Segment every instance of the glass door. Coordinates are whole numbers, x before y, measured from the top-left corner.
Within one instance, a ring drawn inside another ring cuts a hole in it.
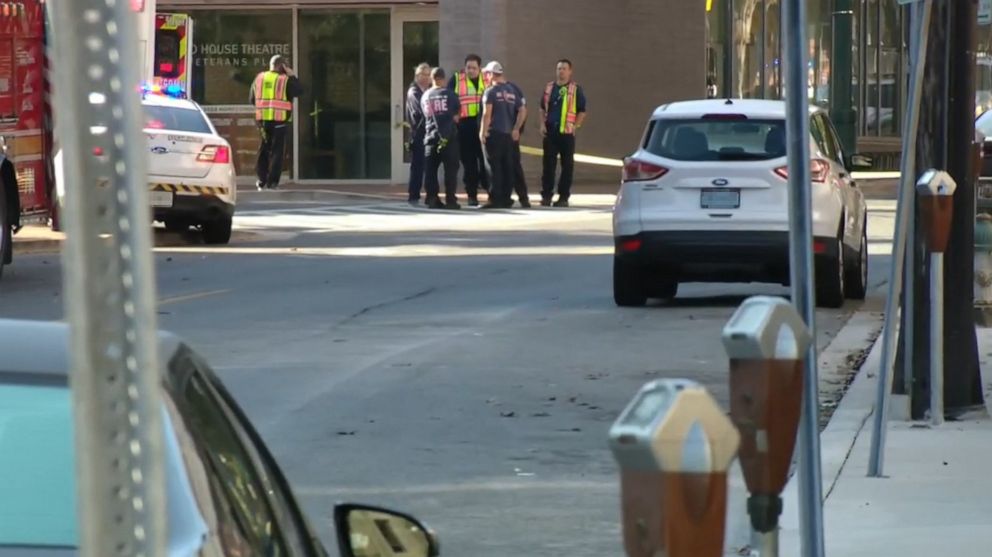
[[[433,7],[416,8],[394,8],[392,22],[392,84],[392,98],[393,110],[391,144],[393,166],[392,175],[394,183],[404,183],[408,180],[411,154],[406,145],[410,137],[409,130],[404,126],[405,118],[406,93],[413,80],[415,67],[424,61],[433,67],[439,64],[439,26],[437,9]]]
[[[305,92],[299,102],[300,122],[299,152],[300,178],[314,180],[389,180],[392,168],[391,125],[391,87],[390,14],[388,10],[303,10],[299,11],[298,32],[301,66],[298,70],[304,83]]]

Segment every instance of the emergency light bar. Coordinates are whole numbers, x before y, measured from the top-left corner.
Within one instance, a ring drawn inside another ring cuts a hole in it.
[[[147,97],[149,95],[167,96],[172,98],[185,99],[187,96],[181,85],[175,83],[164,86],[156,83],[147,83],[141,86],[142,98]]]

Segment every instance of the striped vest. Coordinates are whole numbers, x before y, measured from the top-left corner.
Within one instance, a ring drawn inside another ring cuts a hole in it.
[[[255,96],[255,117],[257,121],[270,122],[288,122],[293,107],[292,102],[288,100],[287,94],[288,76],[273,71],[266,71],[258,74],[253,85]]]
[[[559,131],[561,134],[568,135],[574,134],[577,117],[577,92],[578,86],[573,82],[565,86],[560,86],[563,90],[562,97],[561,113],[559,117]],[[556,82],[550,82],[545,86],[544,97],[544,105],[550,112],[550,98],[554,88],[557,86]]]

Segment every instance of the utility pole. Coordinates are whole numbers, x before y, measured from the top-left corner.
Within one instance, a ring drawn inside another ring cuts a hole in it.
[[[946,342],[944,367],[946,371],[944,395],[946,408],[952,415],[983,404],[983,397],[973,310],[975,194],[976,183],[975,106],[976,41],[977,37],[977,0],[954,0],[949,11],[949,70],[947,122],[947,171],[958,185],[953,202],[955,207],[949,246],[946,256],[946,268],[954,271],[946,275],[944,331]]]
[[[946,265],[944,303],[944,367],[945,371],[944,402],[946,413],[953,415],[982,404],[983,400],[973,313],[973,301],[975,188],[974,101],[976,56],[977,8],[976,0],[935,0],[933,22],[930,29],[923,97],[917,146],[916,168],[945,168],[958,185],[954,198],[954,215]],[[916,232],[914,245],[916,266],[905,271],[914,274],[914,293],[913,316],[916,326],[912,338],[901,333],[899,369],[908,362],[913,370],[912,384],[897,390],[911,394],[913,419],[922,419],[929,406],[930,390],[928,369],[930,364],[929,333],[924,325],[930,318],[929,269],[924,253],[925,236]],[[904,314],[902,332],[909,316]]]

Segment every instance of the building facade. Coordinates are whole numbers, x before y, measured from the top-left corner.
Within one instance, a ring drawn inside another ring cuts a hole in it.
[[[248,95],[251,80],[275,53],[289,56],[307,91],[297,104],[286,167],[289,181],[403,183],[410,167],[403,118],[404,95],[417,63],[441,64],[451,72],[459,68],[468,52],[503,62],[508,78],[523,88],[532,113],[523,141],[531,190],[536,193],[540,174],[538,106],[544,85],[553,78],[556,60],[567,57],[575,63],[575,76],[588,96],[589,117],[578,138],[578,153],[591,156],[576,166],[576,182],[614,183],[619,179],[618,160],[634,150],[649,114],[660,104],[729,90],[734,97],[781,98],[785,92],[782,84],[780,0],[539,0],[298,0],[288,3],[271,0],[159,0],[158,12],[190,13],[194,18],[192,92],[234,147],[239,174],[250,182],[258,140]],[[897,154],[906,71],[907,16],[896,0],[809,0],[810,81],[807,93],[812,101],[829,108],[840,128],[847,120],[860,152]],[[846,27],[837,25],[835,3],[850,2],[852,15]],[[851,40],[838,39],[838,30],[850,29]]]

